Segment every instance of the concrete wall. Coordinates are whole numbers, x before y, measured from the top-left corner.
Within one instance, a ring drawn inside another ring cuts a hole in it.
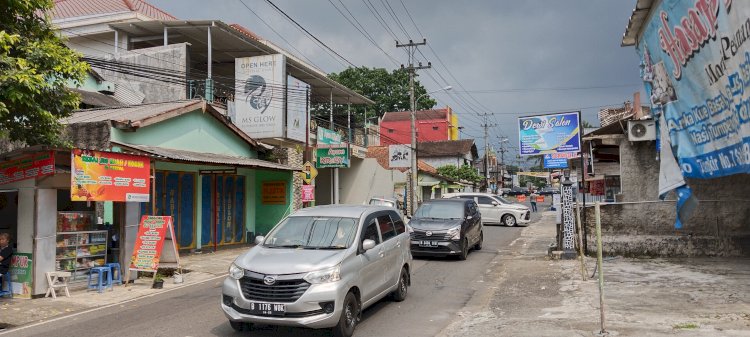
[[[291,213],[292,209],[289,198],[292,194],[292,172],[274,171],[265,171],[257,170],[255,180],[255,192],[256,212],[255,216],[256,226],[255,231],[256,235],[266,235],[282,218]],[[263,195],[262,188],[263,183],[268,181],[282,181],[286,182],[286,189],[287,203],[283,205],[275,205],[263,204],[262,195]],[[252,216],[250,213],[248,216]]]
[[[124,99],[128,103],[134,104],[139,103],[149,103],[171,101],[183,99],[187,97],[186,83],[174,84],[159,80],[145,78],[141,76],[128,75],[109,70],[94,68],[106,80],[114,82],[116,86],[115,95],[119,99]],[[163,71],[186,75],[188,67],[188,44],[181,43],[149,48],[139,49],[134,52],[128,51],[120,51],[117,61],[125,63],[158,68]],[[142,101],[138,101],[142,96]],[[128,97],[134,100],[127,99]]]
[[[658,191],[659,163],[656,159],[656,151],[654,142],[631,142],[623,140],[620,144],[620,160],[621,190],[623,202],[648,201],[658,200]]]
[[[361,204],[373,197],[394,197],[394,185],[398,182],[406,182],[406,174],[396,170],[388,170],[379,165],[375,158],[367,158],[363,159],[355,158],[351,158],[352,166],[348,169],[340,169],[340,181],[341,203],[346,204]]]
[[[77,51],[86,56],[105,57],[114,55],[115,51],[115,35],[114,31],[97,34],[89,34],[85,31],[73,30],[77,34],[86,36],[71,35],[66,43],[68,47]],[[120,33],[118,37],[118,42],[119,52],[121,53],[127,50],[127,35]]]

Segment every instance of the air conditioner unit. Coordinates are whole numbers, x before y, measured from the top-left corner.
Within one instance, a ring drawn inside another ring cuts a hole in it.
[[[648,141],[656,139],[656,125],[654,120],[632,120],[628,122],[628,139],[631,141]]]

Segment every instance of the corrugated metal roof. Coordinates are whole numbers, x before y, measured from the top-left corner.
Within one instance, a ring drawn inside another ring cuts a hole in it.
[[[652,8],[655,3],[655,0],[636,0],[636,6],[631,15],[621,42],[622,47],[636,45],[638,36],[646,21]]]
[[[473,139],[462,139],[460,140],[434,141],[430,142],[419,142],[417,146],[419,156],[424,157],[460,156],[470,153],[476,158],[477,156],[475,144]]]
[[[129,12],[136,12],[153,19],[158,20],[177,20],[177,18],[150,4],[141,0],[55,0],[53,9],[51,11],[51,16],[53,20],[57,20],[95,15],[110,14]]]
[[[81,102],[88,105],[98,107],[106,107],[121,106],[124,104],[112,96],[97,92],[88,91],[80,89],[74,88],[71,90],[81,95]]]
[[[280,164],[257,159],[222,154],[208,153],[204,153],[175,149],[142,145],[138,145],[118,142],[113,141],[112,144],[120,146],[127,152],[147,154],[152,157],[176,161],[202,164],[235,166],[290,171],[295,171],[292,167]]]
[[[73,113],[73,115],[60,121],[64,124],[71,124],[104,121],[119,121],[123,122],[132,121],[137,121],[156,116],[165,113],[190,106],[195,105],[196,109],[202,105],[202,101],[198,100],[183,100],[170,102],[146,104],[126,106],[79,110]]]

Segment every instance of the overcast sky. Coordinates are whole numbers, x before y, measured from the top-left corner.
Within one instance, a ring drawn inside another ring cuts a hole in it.
[[[620,47],[620,41],[636,0],[523,0],[478,0],[466,1],[430,0],[271,0],[279,7],[313,34],[349,61],[359,66],[393,69],[399,66],[381,51],[339,13],[334,4],[348,16],[350,12],[380,47],[400,64],[407,61],[405,50],[395,48],[394,35],[403,43],[410,37],[416,41],[426,36],[429,47],[420,47],[419,61],[432,61],[433,69],[419,71],[419,79],[430,91],[452,84],[452,92],[434,94],[439,107],[449,105],[459,114],[463,129],[462,138],[476,138],[481,153],[484,146],[482,123],[477,113],[492,113],[490,123],[499,125],[490,129],[490,145],[497,149],[500,136],[508,136],[517,149],[517,117],[538,113],[583,111],[584,119],[595,125],[600,124],[595,114],[601,107],[621,105],[642,87],[639,77],[638,59],[634,47]],[[181,19],[215,19],[230,23],[238,23],[294,53],[309,60],[325,72],[339,72],[347,67],[345,62],[330,55],[263,0],[243,0],[250,10],[238,0],[211,1],[199,0],[149,0],[153,4]],[[263,18],[264,24],[252,11]]]

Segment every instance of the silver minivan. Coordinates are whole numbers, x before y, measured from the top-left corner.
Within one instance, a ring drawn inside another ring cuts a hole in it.
[[[406,298],[411,266],[410,238],[403,220],[397,210],[391,207],[359,205],[330,205],[302,209],[285,218],[264,237],[255,238],[257,245],[238,257],[230,267],[228,276],[223,282],[221,306],[233,329],[242,331],[254,323],[315,328],[332,328],[335,336],[351,336],[363,310],[389,294],[398,302]]]

